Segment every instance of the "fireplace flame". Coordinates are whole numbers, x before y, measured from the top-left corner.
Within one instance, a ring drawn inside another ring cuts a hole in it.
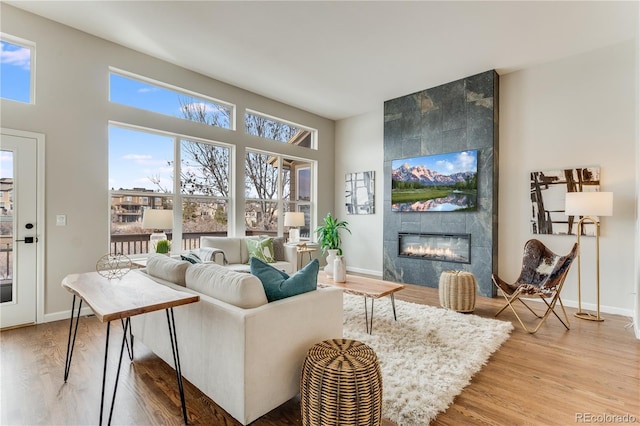
[[[418,246],[414,245],[410,245],[405,249],[405,253],[409,255],[418,256],[434,257],[455,258],[455,252],[449,248],[436,248],[420,245]]]

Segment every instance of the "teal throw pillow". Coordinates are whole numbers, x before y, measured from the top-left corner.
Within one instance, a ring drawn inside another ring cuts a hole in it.
[[[277,269],[261,260],[256,257],[250,257],[250,267],[251,273],[259,278],[263,285],[267,298],[269,302],[282,299],[315,290],[317,289],[317,278],[319,267],[319,262],[316,258],[294,274],[290,276],[284,272]]]
[[[193,252],[190,252],[186,254],[181,254],[180,256],[182,261],[187,261],[193,264],[199,263],[203,263],[201,259],[197,254]]]
[[[276,261],[274,257],[273,242],[272,238],[267,238],[262,240],[246,239],[247,248],[250,258],[255,257],[265,262],[269,263],[273,263]]]

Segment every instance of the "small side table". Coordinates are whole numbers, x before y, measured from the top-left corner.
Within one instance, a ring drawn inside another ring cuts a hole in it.
[[[295,244],[296,252],[296,263],[297,261],[296,270],[300,269],[304,266],[303,262],[305,254],[308,254],[309,262],[313,261],[313,253],[319,251],[319,246],[315,243],[308,243],[304,242]]]
[[[157,283],[141,274],[132,272],[119,279],[109,280],[96,272],[73,274],[64,277],[61,286],[73,294],[64,375],[65,384],[69,375],[83,300],[91,308],[97,319],[106,324],[106,333],[99,420],[98,424],[102,425],[105,403],[105,390],[111,321],[120,320],[123,328],[123,334],[110,409],[107,424],[111,423],[124,349],[126,345],[130,360],[133,360],[133,337],[131,333],[130,317],[159,310],[166,310],[169,335],[173,352],[174,363],[184,422],[188,423],[176,329],[173,308],[199,301],[199,296],[175,290]],[[74,315],[76,298],[80,298],[74,329]]]

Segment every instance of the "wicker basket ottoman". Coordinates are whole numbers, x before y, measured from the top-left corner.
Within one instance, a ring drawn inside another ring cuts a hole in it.
[[[439,300],[442,307],[461,312],[473,312],[475,306],[477,282],[475,277],[472,273],[464,271],[456,271],[451,270],[442,272],[439,281]]]
[[[303,365],[301,380],[301,402],[302,424],[306,426],[318,426],[381,425],[382,385],[381,373],[376,354],[370,347],[361,342],[347,339],[334,339],[324,341],[315,345],[309,350]]]

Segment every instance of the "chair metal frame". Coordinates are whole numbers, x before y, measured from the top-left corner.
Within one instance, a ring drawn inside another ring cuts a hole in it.
[[[525,270],[524,257],[521,274],[514,284],[509,284],[500,279],[497,275],[493,274],[492,281],[507,302],[494,316],[498,317],[508,306],[516,317],[521,326],[530,334],[536,333],[552,313],[554,314],[567,330],[570,330],[570,322],[560,295],[571,265],[577,254],[578,245],[574,244],[571,251],[566,256],[558,256],[538,240],[532,239],[525,243],[524,253],[526,254],[529,246],[535,244],[548,255],[559,257],[553,271],[539,282],[527,282],[523,280]],[[525,325],[514,306],[515,301],[519,301],[540,320],[532,330]],[[547,308],[545,312],[541,315],[534,311],[523,299],[535,299],[539,297],[544,302]],[[566,321],[564,321],[555,311],[555,306],[559,302]],[[542,288],[551,288],[549,292],[543,292]],[[550,303],[547,299],[551,299]]]

